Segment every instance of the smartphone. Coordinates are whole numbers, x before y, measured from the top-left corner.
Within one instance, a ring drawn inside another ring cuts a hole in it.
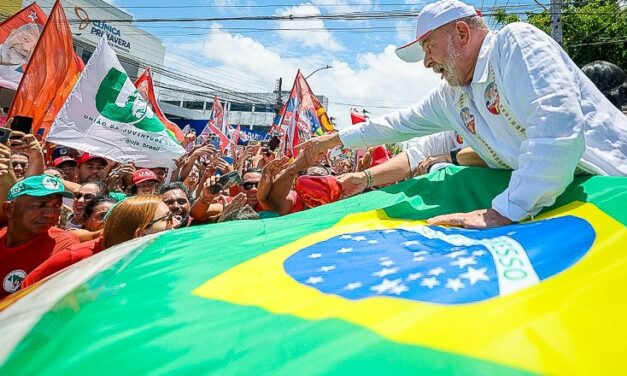
[[[11,129],[5,128],[0,128],[0,144],[2,144],[6,145],[8,140],[11,134]]]
[[[273,136],[269,141],[267,145],[268,149],[269,149],[274,152],[278,147],[280,145],[280,141],[279,137],[275,136]]]
[[[236,184],[242,183],[241,177],[237,171],[233,171],[221,176],[218,180],[217,184],[210,187],[213,194],[217,194],[222,190],[227,189]]]
[[[22,132],[25,134],[29,134],[32,132],[32,128],[33,118],[24,116],[15,116],[10,126],[11,130],[16,131]]]

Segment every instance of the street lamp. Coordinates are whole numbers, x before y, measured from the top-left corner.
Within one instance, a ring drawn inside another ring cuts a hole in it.
[[[321,70],[329,69],[333,67],[329,65],[326,65],[326,66],[319,68],[315,70],[307,76],[305,78],[306,80],[312,76],[314,74]]]

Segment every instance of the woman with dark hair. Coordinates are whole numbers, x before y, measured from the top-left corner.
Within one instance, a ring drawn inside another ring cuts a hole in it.
[[[145,195],[128,198],[122,201],[112,208],[106,219],[102,236],[92,241],[79,244],[75,247],[71,247],[54,254],[30,273],[22,283],[22,288],[29,286],[69,266],[104,250],[129,240],[146,235],[152,234],[171,229],[174,225],[172,215],[167,205],[163,203],[160,197],[155,195]]]
[[[83,229],[94,232],[104,229],[104,219],[109,210],[115,205],[116,201],[110,197],[106,196],[97,196],[85,205],[83,217]]]
[[[595,61],[586,65],[582,69],[583,72],[608,99],[610,102],[620,110],[622,110],[622,106],[625,105],[627,98],[627,74],[619,67],[609,62],[603,61]]]

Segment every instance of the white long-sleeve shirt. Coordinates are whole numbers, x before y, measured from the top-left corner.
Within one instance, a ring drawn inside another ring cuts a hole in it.
[[[445,130],[456,130],[490,167],[514,169],[507,189],[492,201],[492,208],[511,220],[518,221],[538,213],[543,206],[550,206],[572,181],[575,172],[617,176],[627,176],[627,117],[614,107],[581,71],[555,41],[538,29],[526,23],[512,23],[496,33],[488,33],[482,44],[471,84],[465,87],[452,87],[444,82],[416,105],[340,131],[340,138],[346,146],[367,146],[400,141]]]

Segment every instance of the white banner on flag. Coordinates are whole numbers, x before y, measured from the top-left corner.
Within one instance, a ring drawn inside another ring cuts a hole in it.
[[[86,66],[72,92],[57,116],[47,137],[47,141],[70,147],[121,162],[134,161],[139,167],[168,167],[173,165],[173,161],[186,152],[167,131],[165,126],[156,116],[130,80],[104,36]]]

